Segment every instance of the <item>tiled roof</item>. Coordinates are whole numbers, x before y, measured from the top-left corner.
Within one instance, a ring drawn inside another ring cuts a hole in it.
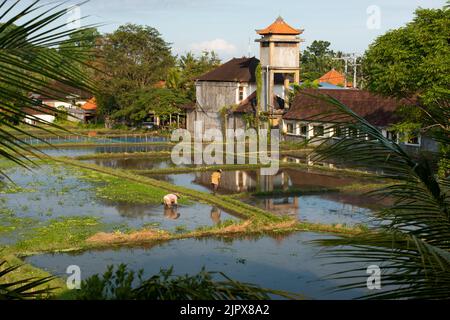
[[[250,58],[234,58],[226,63],[211,71],[199,77],[197,80],[202,81],[213,81],[236,82],[255,82],[255,74],[256,68],[259,63],[258,59],[254,57]]]
[[[256,111],[257,103],[256,91],[255,91],[240,103],[236,109],[235,108],[234,113],[252,113]]]
[[[317,96],[322,95],[331,96],[345,105],[374,125],[382,127],[388,126],[399,121],[399,117],[394,113],[399,106],[415,103],[407,100],[399,100],[376,95],[367,91],[357,90],[310,89],[302,91],[307,94],[298,94],[292,102],[290,109],[283,117],[283,119],[290,120],[320,121],[325,122],[340,122],[349,121],[350,118],[345,119],[340,116],[330,114],[335,108],[325,101],[315,98],[309,95]]]
[[[325,74],[320,78],[318,80],[319,83],[328,83],[334,85],[342,85],[342,87],[345,83],[345,75],[337,71],[334,68]],[[347,82],[347,86],[350,87],[352,86],[352,82]]]
[[[282,17],[278,17],[276,21],[266,28],[261,30],[257,30],[257,33],[261,35],[273,35],[271,34],[280,35],[299,35],[304,31],[300,29],[296,29],[292,27],[285,22]]]
[[[84,110],[89,111],[93,111],[97,109],[97,105],[96,100],[95,98],[92,98],[81,107]]]
[[[261,60],[254,57],[250,58],[243,58],[234,58],[231,60],[211,71],[197,78],[198,81],[232,82],[239,82],[256,83],[256,69]],[[274,77],[275,84],[283,84],[286,77],[293,83],[293,75],[287,74],[276,73]]]

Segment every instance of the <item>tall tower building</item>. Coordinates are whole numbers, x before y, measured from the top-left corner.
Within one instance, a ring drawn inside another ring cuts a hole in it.
[[[283,76],[285,92],[287,92],[291,80],[298,84],[300,79],[300,64],[299,60],[300,48],[300,44],[301,40],[299,36],[303,33],[303,30],[293,28],[284,21],[280,16],[275,22],[266,28],[261,30],[255,30],[262,38],[256,40],[260,45],[260,61],[262,69],[262,92],[261,97],[262,103],[262,111],[272,113],[274,108],[273,103],[275,95],[275,77]]]

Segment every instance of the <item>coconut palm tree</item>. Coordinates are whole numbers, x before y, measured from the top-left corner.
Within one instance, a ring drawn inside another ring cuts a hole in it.
[[[25,156],[26,152],[34,149],[17,136],[32,136],[29,131],[24,130],[20,125],[51,131],[58,127],[33,115],[34,111],[52,114],[58,111],[34,99],[29,93],[44,95],[50,98],[68,94],[54,87],[55,82],[78,89],[94,92],[95,88],[90,80],[84,75],[79,66],[85,64],[85,56],[89,56],[91,52],[80,50],[79,43],[83,43],[83,31],[91,26],[76,29],[68,28],[68,21],[61,22],[67,13],[68,8],[62,8],[61,4],[42,4],[40,0],[29,2],[0,0],[0,152],[0,156],[23,166],[30,165],[30,159]],[[25,118],[29,119],[32,124],[26,122]]]
[[[339,287],[338,291],[354,288],[367,288],[367,265],[379,265],[382,271],[382,285],[387,289],[367,295],[363,298],[381,298],[396,299],[403,298],[448,299],[450,294],[450,177],[439,177],[429,160],[420,153],[416,158],[409,155],[395,142],[384,137],[381,131],[334,98],[327,96],[319,95],[315,98],[327,101],[330,105],[330,111],[317,117],[325,117],[332,113],[334,118],[342,120],[329,128],[332,132],[349,130],[355,134],[339,140],[325,139],[315,151],[314,161],[322,161],[335,159],[363,168],[373,167],[381,170],[386,177],[395,179],[397,183],[371,193],[373,196],[392,199],[393,205],[376,213],[376,219],[380,221],[380,227],[355,236],[328,240],[322,240],[318,243],[331,248],[324,255],[343,258],[343,264],[359,262],[365,267],[358,269],[343,269],[332,277],[350,280],[350,284]],[[447,101],[436,101],[434,108],[426,110],[430,121],[434,123],[428,134],[443,145],[450,145],[450,105]]]
[[[79,66],[85,64],[84,56],[92,53],[81,50],[75,44],[81,42],[84,30],[92,26],[75,29],[68,28],[68,22],[61,22],[67,12],[67,8],[62,8],[60,4],[43,4],[39,1],[19,1],[0,0],[0,157],[14,162],[27,168],[34,162],[26,156],[30,151],[36,156],[38,152],[32,152],[33,148],[18,136],[39,138],[27,131],[26,127],[41,129],[50,132],[57,128],[62,129],[53,124],[32,115],[33,111],[52,114],[56,111],[31,97],[30,93],[40,94],[51,98],[67,92],[60,92],[53,87],[53,83],[58,82],[64,85],[79,89],[95,92],[95,88],[90,80],[85,77]],[[12,266],[6,267],[6,261],[0,261],[0,299],[18,299],[31,298],[48,294],[49,288],[40,289],[52,279],[51,277],[39,279],[34,278],[11,282],[3,281],[20,266]],[[27,123],[24,118],[31,119],[34,124]]]

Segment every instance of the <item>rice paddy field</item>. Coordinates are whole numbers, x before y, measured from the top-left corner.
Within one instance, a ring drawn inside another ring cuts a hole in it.
[[[52,148],[40,149],[50,157],[37,160],[34,168],[26,169],[5,161],[0,161],[0,169],[9,177],[0,183],[0,254],[9,259],[22,260],[28,268],[24,273],[56,275],[58,284],[64,283],[68,265],[79,265],[82,271],[82,279],[105,272],[109,265],[127,264],[133,270],[143,270],[145,275],[150,276],[163,268],[173,267],[176,274],[196,274],[204,267],[213,271],[220,271],[235,279],[269,288],[297,293],[308,299],[349,299],[365,294],[360,289],[334,293],[333,288],[344,283],[326,277],[335,271],[333,264],[339,262],[338,258],[324,258],[321,254],[323,248],[314,241],[358,232],[374,225],[373,213],[387,204],[361,194],[387,183],[372,174],[336,169],[326,164],[310,165],[305,156],[282,156],[278,173],[272,176],[264,176],[257,165],[224,166],[219,192],[213,194],[210,184],[210,176],[217,166],[174,165],[170,157],[171,145],[161,138],[125,140],[121,145],[119,136],[109,146],[105,143],[72,145],[76,141],[60,141]],[[178,208],[169,210],[162,205],[162,197],[169,192],[177,192],[182,195]]]

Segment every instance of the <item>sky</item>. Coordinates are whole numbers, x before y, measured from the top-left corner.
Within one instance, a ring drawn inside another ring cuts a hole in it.
[[[174,54],[181,54],[191,51],[198,53],[204,50],[215,50],[224,61],[233,57],[250,56],[258,56],[258,45],[253,41],[258,37],[255,30],[265,28],[281,15],[287,23],[296,28],[304,29],[302,49],[306,48],[313,40],[325,40],[331,42],[331,49],[350,53],[362,54],[376,37],[391,29],[397,28],[412,20],[415,9],[419,7],[428,8],[440,8],[447,2],[443,0],[283,0],[127,0],[91,0],[81,6],[79,11],[82,16],[90,16],[82,23],[99,23],[104,24],[99,30],[104,33],[113,31],[119,26],[126,23],[149,25],[159,30],[165,40],[171,44]],[[79,3],[83,0],[69,0],[65,5]],[[53,0],[43,0],[43,2],[56,2]],[[21,0],[26,3],[32,0]]]

